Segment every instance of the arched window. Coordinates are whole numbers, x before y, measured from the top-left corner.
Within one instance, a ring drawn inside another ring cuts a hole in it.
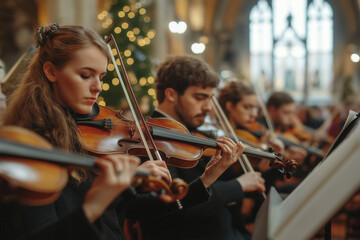
[[[275,91],[286,91],[292,94],[297,101],[306,101],[310,104],[318,103],[330,100],[332,73],[333,27],[332,10],[329,4],[324,0],[313,0],[308,4],[308,0],[275,0],[269,1],[263,0],[259,0],[250,13],[250,47],[251,81],[266,92]]]

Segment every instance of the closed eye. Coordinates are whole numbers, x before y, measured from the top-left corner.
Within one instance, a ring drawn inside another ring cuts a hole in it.
[[[81,78],[86,79],[90,78],[90,76],[85,74],[80,74]]]

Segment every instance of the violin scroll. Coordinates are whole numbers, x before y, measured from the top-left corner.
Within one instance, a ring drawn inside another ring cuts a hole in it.
[[[270,162],[269,166],[273,168],[278,169],[282,174],[287,176],[287,178],[290,178],[293,172],[297,169],[298,165],[298,163],[294,160],[289,158],[286,154],[286,156],[284,156],[280,153],[275,155],[276,157],[274,160],[270,161]]]
[[[149,192],[157,197],[166,203],[170,203],[183,199],[186,195],[188,191],[188,186],[186,182],[181,179],[174,179],[170,185],[160,178],[155,176],[148,176],[142,175],[137,174],[133,179],[132,186],[145,192]]]

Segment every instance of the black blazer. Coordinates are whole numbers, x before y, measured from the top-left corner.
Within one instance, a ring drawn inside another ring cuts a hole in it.
[[[199,240],[224,239],[228,240],[235,239],[246,239],[246,235],[241,232],[237,218],[239,214],[231,214],[234,211],[240,212],[240,207],[242,203],[243,193],[241,186],[236,179],[226,181],[217,180],[214,184],[209,187],[212,195],[208,201],[172,214],[149,221],[145,220],[141,221],[141,225],[143,233],[145,239],[182,239],[186,240],[193,239]],[[189,183],[203,174],[207,162],[205,160],[198,163],[194,168],[188,169],[184,169],[168,166],[173,178],[179,177]],[[160,117],[165,117],[160,113],[156,111],[152,115],[153,118]]]

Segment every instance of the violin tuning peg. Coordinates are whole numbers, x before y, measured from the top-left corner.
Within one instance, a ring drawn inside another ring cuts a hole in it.
[[[286,176],[288,179],[291,178],[292,175],[291,172],[286,172]]]
[[[267,151],[270,153],[274,153],[274,149],[271,147],[269,147]]]

